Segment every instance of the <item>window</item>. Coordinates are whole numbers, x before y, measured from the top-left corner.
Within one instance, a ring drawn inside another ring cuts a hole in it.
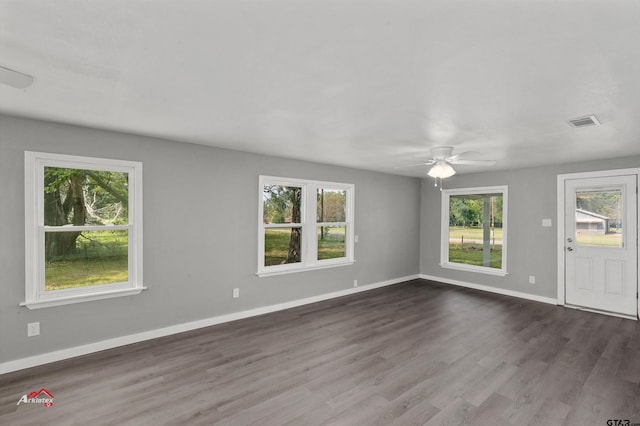
[[[576,190],[575,232],[576,230],[575,240],[576,244],[582,246],[591,246],[625,248],[623,230],[626,225],[623,220],[624,214],[624,186],[619,187]]]
[[[350,184],[313,181],[265,176],[260,176],[258,276],[262,276],[350,264],[354,263],[353,246],[353,196],[354,186]]]
[[[38,308],[112,297],[136,294],[143,290],[142,281],[142,163],[45,153],[25,152],[25,170],[26,264],[25,307]]]
[[[507,241],[507,186],[443,190],[442,195],[441,267],[499,275],[506,275]]]

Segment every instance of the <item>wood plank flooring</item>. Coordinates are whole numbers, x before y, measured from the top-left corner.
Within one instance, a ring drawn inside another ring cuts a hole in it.
[[[0,376],[0,425],[401,425],[607,425],[608,419],[626,419],[640,423],[640,326],[638,322],[574,310],[417,279],[407,283],[128,346]],[[22,394],[46,388],[54,395],[54,407],[48,408],[38,404],[16,405]]]

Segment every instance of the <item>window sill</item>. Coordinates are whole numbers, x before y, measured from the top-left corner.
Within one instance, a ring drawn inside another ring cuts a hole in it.
[[[482,267],[478,266],[468,265],[453,263],[443,263],[439,265],[443,268],[458,270],[467,272],[471,272],[480,273],[497,276],[505,276],[509,274],[505,270],[486,267]]]
[[[256,275],[259,277],[264,277],[287,274],[308,271],[331,268],[351,265],[355,263],[355,260],[346,260],[344,261],[315,264],[311,266],[298,267],[282,269],[272,270],[262,270],[257,272]]]
[[[29,309],[37,309],[64,305],[83,302],[128,296],[138,294],[147,289],[147,287],[139,287],[137,288],[133,288],[113,290],[88,294],[68,296],[53,298],[42,299],[44,300],[22,302],[19,306],[26,307]]]

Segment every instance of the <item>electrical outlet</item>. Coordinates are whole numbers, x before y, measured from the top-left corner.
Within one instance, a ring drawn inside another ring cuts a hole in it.
[[[35,322],[33,323],[28,323],[27,326],[27,335],[28,337],[37,336],[40,334],[40,324],[39,322]]]
[[[534,275],[530,275],[529,278],[529,283],[531,284],[535,284],[535,277]]]
[[[358,287],[358,280],[354,280],[353,285],[354,288]]]
[[[239,298],[239,288],[234,288],[233,291],[233,298]]]

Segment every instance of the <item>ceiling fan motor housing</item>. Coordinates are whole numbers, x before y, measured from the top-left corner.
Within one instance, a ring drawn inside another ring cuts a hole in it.
[[[432,153],[433,156],[435,160],[444,160],[449,157],[451,156],[453,150],[453,146],[441,146],[439,147],[435,147],[431,149]]]

